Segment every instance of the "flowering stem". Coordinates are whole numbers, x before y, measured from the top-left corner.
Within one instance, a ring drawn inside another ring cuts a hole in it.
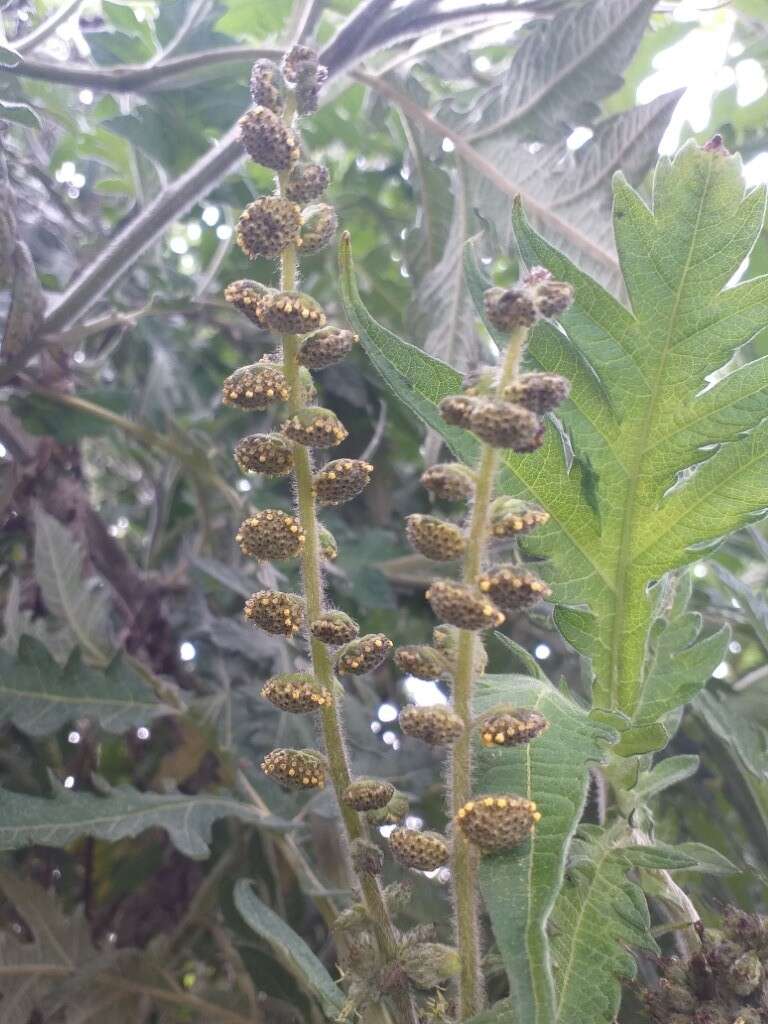
[[[314,676],[323,688],[333,695],[333,699],[321,708],[322,731],[329,775],[336,795],[348,842],[369,838],[368,826],[358,813],[344,803],[344,794],[352,779],[337,698],[338,687],[327,647],[318,639],[310,636],[310,650]],[[323,611],[322,570],[317,515],[309,451],[304,445],[293,444],[295,488],[299,519],[305,540],[301,556],[306,622],[310,623],[320,617]],[[397,939],[378,879],[373,875],[362,872],[357,875],[362,898],[383,963],[393,962],[397,954]],[[292,415],[305,405],[297,358],[299,343],[297,335],[282,335],[282,346],[284,371],[289,389],[288,408]],[[281,290],[290,292],[297,287],[297,251],[294,245],[283,250],[281,258]],[[399,1023],[418,1024],[413,1002],[406,989],[392,995]],[[279,190],[284,192],[286,175],[280,174],[278,178]],[[286,105],[285,118],[290,125],[294,112]]]
[[[480,967],[480,940],[476,893],[477,854],[457,828],[453,837],[452,880],[456,934],[460,960],[459,993],[460,1020],[467,1019],[480,1011],[484,1002],[483,982]],[[472,795],[471,726],[472,716],[472,691],[477,645],[483,642],[474,631],[460,630],[453,690],[453,710],[462,718],[464,731],[452,748],[450,771],[452,812],[454,817]],[[489,513],[499,461],[499,450],[483,443],[478,467],[475,493],[463,566],[463,580],[472,585],[481,571],[487,542]],[[520,362],[527,335],[527,329],[518,328],[510,336],[497,386],[497,396],[518,375]]]

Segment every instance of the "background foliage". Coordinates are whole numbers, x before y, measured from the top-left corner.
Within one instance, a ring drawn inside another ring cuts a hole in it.
[[[3,5],[0,92],[4,158],[0,243],[5,328],[0,356],[3,633],[0,654],[0,847],[5,849],[3,963],[34,967],[24,974],[0,967],[0,1020],[212,1021],[321,1020],[335,994],[329,922],[344,899],[330,796],[287,796],[263,779],[257,765],[268,748],[311,743],[311,725],[268,709],[257,697],[263,678],[294,663],[284,647],[240,622],[241,597],[277,579],[272,567],[243,566],[232,537],[248,503],[281,505],[280,488],[240,478],[230,456],[243,424],[217,402],[221,377],[266,350],[267,340],[222,302],[223,284],[246,275],[267,279],[271,266],[249,266],[229,237],[238,209],[270,184],[262,169],[243,163],[231,127],[247,104],[247,73],[253,58],[303,34],[323,44],[332,79],[306,134],[313,153],[329,165],[341,223],[352,234],[358,286],[372,318],[460,372],[494,355],[464,282],[515,279],[514,228],[525,258],[550,264],[553,244],[605,289],[588,293],[620,320],[614,301],[626,301],[611,226],[611,179],[618,168],[647,199],[658,152],[717,132],[744,157],[750,184],[765,176],[765,4],[752,0],[711,11],[632,0],[475,4],[218,0],[74,4],[59,25],[46,22],[60,4],[14,0]],[[705,920],[714,920],[721,900],[763,908],[768,857],[766,537],[760,523],[743,526],[757,499],[713,535],[684,536],[642,571],[642,586],[685,561],[691,570],[657,585],[665,623],[655,641],[657,679],[674,674],[681,696],[633,725],[658,727],[659,713],[693,700],[658,732],[629,735],[626,750],[646,754],[673,738],[657,762],[631,760],[624,814],[677,851],[676,876]],[[320,379],[324,396],[377,467],[365,497],[328,518],[341,550],[329,580],[333,598],[369,631],[385,631],[400,643],[424,642],[432,625],[422,594],[432,569],[403,543],[402,515],[429,509],[417,476],[442,443],[380,380],[388,364],[370,346]],[[591,951],[583,932],[566,926],[578,904],[598,922],[619,902],[621,929],[606,936],[608,970],[600,1019],[611,1020],[615,979],[631,973],[624,946],[674,949],[681,910],[657,884],[651,854],[616,850],[604,832],[596,736],[627,721],[589,722],[581,709],[574,781],[590,795],[552,920],[556,964]],[[499,637],[491,643],[491,673],[540,672],[585,699],[616,602],[581,583],[583,566],[550,534],[561,604],[591,607],[599,626],[572,609],[521,616],[508,631],[517,655]],[[400,735],[391,714],[413,691],[388,667],[355,688],[346,716],[358,772],[386,776],[410,793],[415,817],[444,828],[439,758]],[[628,448],[612,455],[626,468],[643,404],[626,405],[627,366],[577,366],[578,348],[595,341],[578,306],[568,327],[578,390],[585,398],[566,424],[576,458],[560,500],[594,526],[611,457],[593,432],[612,435],[620,405]],[[734,438],[760,423],[765,404],[764,332],[733,363],[740,413],[719,418],[716,437],[686,432],[675,446],[652,435],[661,458],[642,512],[641,530],[655,537],[666,490],[700,446]],[[707,235],[712,253],[726,253],[711,301],[733,273],[752,279],[768,267],[768,243],[745,230],[740,250]],[[342,316],[335,260],[321,255],[305,260],[305,288]],[[418,876],[407,922],[447,921],[443,882]],[[554,972],[558,1020],[579,1022],[578,976]],[[765,322],[765,299],[724,338],[733,349]],[[694,843],[706,844],[739,867],[736,873],[693,873],[706,855]],[[530,350],[537,363],[550,366],[560,339],[542,329]],[[306,941],[289,955],[271,926],[275,913]],[[498,948],[490,948],[494,998],[509,995]],[[536,751],[545,785],[556,728]],[[642,1019],[630,991],[620,1014],[626,1024]],[[661,403],[674,419],[676,395],[663,377]],[[601,570],[628,569],[605,544]],[[725,544],[689,550],[739,526]],[[723,498],[712,484],[703,496],[721,511]],[[659,304],[637,314],[652,329]],[[654,683],[636,659],[629,673]],[[705,300],[696,281],[687,303]],[[721,221],[736,222],[734,198]]]

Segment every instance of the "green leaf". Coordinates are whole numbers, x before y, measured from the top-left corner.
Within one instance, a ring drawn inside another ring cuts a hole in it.
[[[730,874],[740,870],[725,857],[704,844],[693,842],[680,843],[674,846],[657,842],[651,845],[622,846],[623,853],[633,866],[646,869],[674,871],[679,870],[694,870],[718,874]]]
[[[66,846],[77,839],[86,836],[113,842],[126,837],[134,837],[151,827],[164,829],[177,849],[187,856],[198,859],[207,857],[213,822],[228,816],[261,825],[261,819],[251,807],[229,797],[209,794],[196,794],[141,792],[129,786],[116,787],[103,796],[69,790],[56,783],[53,798],[36,797],[0,788],[0,850],[13,850],[32,845]]]
[[[23,61],[21,55],[9,47],[4,45],[0,47],[0,66],[9,67],[9,68],[18,66]]]
[[[83,580],[82,574],[84,554],[81,548],[73,539],[71,533],[54,518],[38,507],[35,511],[35,573],[49,612],[67,624],[85,654],[96,663],[104,665],[108,660],[104,645],[105,638],[109,637],[109,599],[106,593]]]
[[[700,762],[698,755],[677,755],[665,759],[657,763],[650,771],[642,773],[636,785],[632,789],[629,795],[639,802],[647,800],[665,790],[692,776],[697,772]]]
[[[548,1024],[608,1024],[615,1019],[621,996],[621,980],[634,978],[636,970],[635,960],[625,947],[635,947],[655,951],[656,945],[649,931],[650,920],[645,898],[638,885],[626,878],[632,864],[623,847],[614,845],[614,835],[596,826],[583,825],[572,843],[567,881],[558,898],[552,917],[552,955],[556,965],[556,1002]]]
[[[42,124],[39,117],[33,108],[25,103],[16,103],[3,100],[0,100],[0,120],[6,120],[31,128],[38,130],[42,128]]]
[[[550,726],[535,742],[518,749],[477,751],[476,784],[477,793],[513,793],[535,800],[543,816],[531,840],[509,853],[484,857],[480,867],[480,884],[497,943],[507,970],[516,1017],[520,1024],[551,1024],[554,1016],[554,991],[546,926],[563,879],[568,844],[577,827],[588,790],[588,763],[602,760],[603,747],[615,734],[588,718],[587,712],[550,685],[524,676],[488,676],[478,684],[474,711],[481,713],[502,702],[540,710]]]
[[[270,946],[273,951],[305,989],[319,1000],[324,1012],[329,1019],[336,1019],[345,1003],[343,994],[333,981],[326,969],[300,936],[254,894],[252,880],[241,879],[235,884],[234,893],[235,906],[249,927]]]
[[[751,249],[764,221],[764,189],[745,192],[740,160],[690,144],[658,165],[650,209],[620,176],[616,177],[614,221],[624,283],[633,303],[631,312],[534,232],[517,203],[513,219],[524,262],[543,265],[575,287],[575,304],[562,318],[563,330],[544,323],[532,331],[528,363],[569,377],[573,386],[560,415],[574,457],[571,461],[560,433],[551,424],[539,452],[505,458],[500,488],[537,503],[550,512],[550,524],[525,540],[526,551],[545,560],[540,569],[553,589],[557,624],[570,644],[592,661],[595,707],[625,713],[633,731],[623,737],[622,753],[639,753],[665,745],[667,734],[661,719],[703,686],[726,634],[698,639],[699,619],[685,611],[686,579],[675,585],[664,577],[715,547],[723,536],[756,518],[768,504],[768,420],[763,419],[765,372],[763,361],[748,364],[708,386],[707,379],[768,321],[768,277],[725,288]],[[458,457],[472,464],[477,448],[471,436],[444,427],[435,406],[444,395],[460,390],[456,373],[379,327],[361,307],[353,282],[348,242],[342,244],[342,281],[345,304],[368,354],[394,392],[426,423],[442,433]]]
[[[74,651],[63,668],[54,661],[42,643],[29,636],[21,636],[17,659],[0,650],[0,721],[11,722],[28,735],[41,736],[53,732],[68,722],[78,718],[91,718],[107,731],[117,733],[149,721],[157,715],[174,713],[172,709],[160,702],[150,687],[122,657],[116,658],[105,671],[89,668],[82,663],[79,652]]]

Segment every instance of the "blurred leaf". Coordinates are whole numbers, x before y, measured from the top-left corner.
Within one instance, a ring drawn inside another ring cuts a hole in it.
[[[700,759],[697,755],[678,755],[663,759],[654,765],[652,769],[641,774],[636,785],[630,791],[631,796],[639,801],[646,801],[666,789],[690,777],[696,773],[699,767]]]
[[[53,798],[36,797],[0,789],[0,850],[15,850],[31,845],[64,847],[85,835],[111,842],[138,835],[150,828],[162,828],[179,851],[189,857],[200,859],[208,856],[213,822],[230,816],[255,824],[261,821],[253,808],[229,797],[210,794],[195,794],[141,792],[129,786],[114,787],[107,795],[98,796],[86,791],[79,792],[66,789],[56,782]]]
[[[329,1018],[336,1019],[344,1005],[344,997],[322,964],[300,936],[295,932],[273,911],[256,896],[253,890],[253,882],[247,879],[241,879],[235,884],[234,895],[235,905],[249,927],[270,946],[291,973],[306,990],[318,998],[324,1011]]]
[[[549,721],[549,728],[530,745],[504,750],[478,750],[476,756],[476,792],[492,794],[516,794],[535,801],[543,816],[530,840],[507,852],[483,857],[479,870],[480,885],[496,941],[506,966],[518,1024],[550,1024],[555,1018],[555,995],[546,926],[563,879],[568,844],[577,827],[586,798],[589,777],[588,764],[602,761],[605,745],[615,734],[587,717],[587,712],[547,683],[521,676],[486,676],[477,687],[473,710],[481,714],[502,703],[536,709]]]
[[[24,60],[18,52],[4,45],[0,47],[0,66],[9,67],[15,67]]]
[[[54,518],[38,507],[35,511],[35,574],[49,612],[66,623],[88,657],[101,664],[107,662],[107,649],[105,645],[110,634],[109,621],[109,597],[105,591],[93,589],[83,578],[84,553],[78,544],[74,542],[71,533]]]
[[[107,419],[82,409],[66,407],[42,395],[28,394],[24,395],[13,395],[10,400],[10,408],[30,433],[43,436],[54,433],[62,443],[74,443],[85,437],[103,436],[114,430],[114,425]],[[130,403],[128,395],[117,392],[89,391],[85,389],[78,392],[78,398],[94,403],[111,412],[122,413],[127,411]]]
[[[161,703],[148,685],[122,657],[115,659],[104,672],[83,665],[79,653],[75,650],[63,668],[55,663],[46,649],[39,641],[28,636],[21,636],[17,659],[0,650],[0,721],[9,721],[29,735],[40,736],[53,732],[68,722],[80,718],[90,718],[107,731],[118,733],[151,720],[156,715],[173,713],[172,709]]]
[[[272,0],[222,0],[221,6],[227,11],[218,20],[215,27],[219,31],[235,37],[249,39],[259,43],[263,42],[267,36],[278,33],[283,27],[290,12],[290,5],[276,3]]]
[[[23,103],[16,103],[0,100],[0,120],[6,120],[31,128],[38,130],[42,128],[42,124],[38,115],[32,107]]]

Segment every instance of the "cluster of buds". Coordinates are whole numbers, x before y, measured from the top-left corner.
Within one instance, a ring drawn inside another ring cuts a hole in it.
[[[658,962],[660,980],[657,988],[644,992],[644,1000],[651,1019],[655,1024],[761,1024],[768,1019],[768,918],[729,907],[725,909],[721,929],[711,932],[699,926],[700,946],[688,959],[669,958]]]

